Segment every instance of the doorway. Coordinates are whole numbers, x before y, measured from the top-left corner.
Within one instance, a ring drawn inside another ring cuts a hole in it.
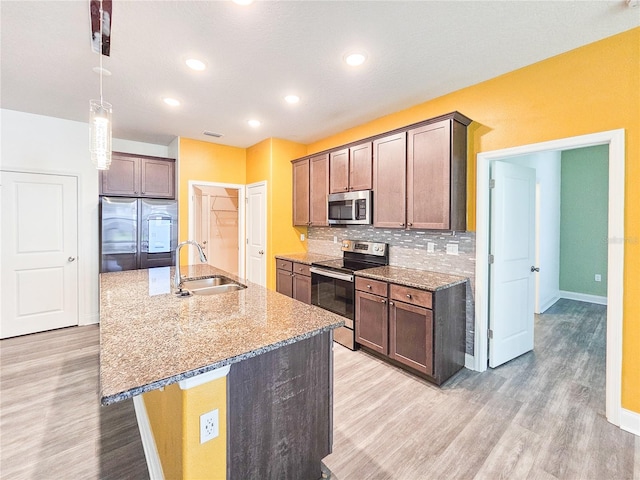
[[[246,266],[247,264],[247,280],[265,287],[267,282],[266,266],[267,238],[267,229],[266,225],[267,215],[267,182],[259,182],[247,185],[247,240],[246,238],[247,249],[246,253],[247,257]]]
[[[244,261],[245,251],[245,207],[244,203],[245,185],[228,184],[209,182],[189,181],[189,236],[201,245],[207,257],[207,263],[215,267],[240,277],[245,277],[245,265]],[[194,264],[199,262],[196,256],[195,249],[189,249],[189,263]]]
[[[476,256],[476,313],[474,352],[474,370],[484,371],[487,367],[489,309],[489,242],[491,230],[489,219],[489,185],[490,169],[492,162],[516,156],[548,151],[567,150],[598,145],[609,145],[609,170],[607,271],[608,281],[607,291],[606,356],[606,409],[607,421],[620,426],[621,402],[623,276],[624,260],[624,182],[625,170],[624,129],[610,131],[477,154],[477,233]]]

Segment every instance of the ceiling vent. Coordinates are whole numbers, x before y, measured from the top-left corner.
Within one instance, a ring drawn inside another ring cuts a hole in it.
[[[209,136],[219,138],[223,136],[223,134],[218,133],[210,131],[205,130],[204,132],[203,130],[203,134]]]

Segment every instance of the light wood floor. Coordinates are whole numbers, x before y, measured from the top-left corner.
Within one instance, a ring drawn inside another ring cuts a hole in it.
[[[392,479],[406,480],[449,479],[640,479],[640,439],[609,424],[604,417],[604,353],[605,307],[564,300],[536,320],[536,349],[502,367],[479,374],[465,369],[440,389],[362,352],[352,352],[335,344],[334,451],[325,461],[333,480]],[[148,477],[131,401],[105,407],[98,406],[98,330],[97,326],[65,329],[0,341],[0,479],[144,479]]]

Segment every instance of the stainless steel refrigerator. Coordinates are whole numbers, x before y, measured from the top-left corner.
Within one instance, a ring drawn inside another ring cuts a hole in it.
[[[175,260],[175,251],[178,236],[177,227],[177,202],[173,200],[151,199],[102,196],[100,200],[100,272],[111,272],[173,265]]]

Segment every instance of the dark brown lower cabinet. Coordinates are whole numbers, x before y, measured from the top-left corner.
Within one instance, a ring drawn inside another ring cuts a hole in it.
[[[356,291],[355,296],[356,338],[356,342],[377,352],[384,354],[388,354],[388,319],[387,298],[360,291]]]
[[[390,301],[389,305],[390,329],[389,357],[414,369],[430,375],[433,373],[433,315],[431,310],[425,308],[396,301]]]
[[[439,289],[434,292],[389,283],[388,298],[358,290],[358,288],[376,290],[381,282],[364,281],[356,276],[356,342],[364,348],[386,359],[395,365],[409,370],[439,385],[448,379],[464,366],[465,353],[466,297],[466,284],[461,284]]]
[[[285,295],[293,298],[307,304],[311,304],[311,280],[309,266],[305,264],[278,259],[276,261],[276,291]]]

